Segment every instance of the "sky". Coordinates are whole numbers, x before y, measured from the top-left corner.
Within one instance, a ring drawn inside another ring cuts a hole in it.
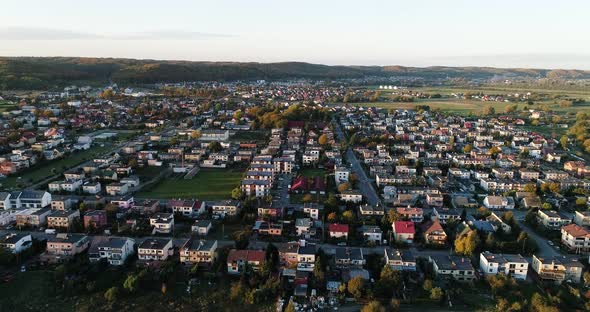
[[[295,1],[269,0],[160,1],[144,0],[82,0],[0,0],[0,56],[65,56],[114,57],[169,60],[270,62],[297,61],[335,65],[470,66],[582,69],[590,69],[590,0],[549,0],[493,0],[416,0],[364,1],[299,0]]]

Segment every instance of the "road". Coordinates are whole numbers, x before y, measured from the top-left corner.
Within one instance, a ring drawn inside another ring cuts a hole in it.
[[[346,152],[346,158],[349,163],[352,170],[357,176],[359,180],[357,185],[368,203],[374,206],[378,204],[383,205],[371,181],[366,174],[360,162],[354,153],[354,151],[349,147]],[[334,119],[333,122],[336,134],[341,142],[347,140],[338,122],[337,123]]]

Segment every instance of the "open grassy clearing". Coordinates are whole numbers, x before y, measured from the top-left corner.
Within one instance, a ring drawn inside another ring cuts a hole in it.
[[[160,182],[150,189],[139,192],[137,197],[160,198],[198,198],[204,200],[213,200],[230,199],[232,190],[239,185],[243,175],[243,171],[235,169],[211,169],[203,168],[196,176],[191,179],[187,180],[177,176],[173,178],[166,179]]]
[[[70,168],[80,164],[97,156],[100,156],[112,149],[111,144],[105,142],[104,146],[96,145],[92,146],[90,149],[71,153],[62,158],[47,162],[40,163],[21,173],[18,173],[0,181],[4,188],[15,187],[19,182],[28,185],[42,180],[55,174],[61,173]]]
[[[440,100],[434,100],[420,100],[410,103],[384,102],[362,103],[351,103],[348,105],[367,107],[374,107],[388,109],[413,109],[418,105],[425,105],[430,106],[431,109],[438,109],[463,115],[466,115],[470,113],[477,114],[483,111],[486,106],[490,105],[495,108],[496,112],[502,112],[506,106],[515,104],[516,103],[504,102],[486,102],[470,100],[448,100],[444,99]],[[519,105],[519,110],[526,105],[523,103]]]
[[[246,131],[238,131],[233,135],[230,138],[231,141],[241,141],[245,142],[250,141],[262,142],[266,142],[270,132],[267,130],[250,130]]]
[[[307,177],[311,177],[318,176],[322,177],[325,175],[325,171],[324,169],[316,168],[304,168],[299,171],[298,174]]]

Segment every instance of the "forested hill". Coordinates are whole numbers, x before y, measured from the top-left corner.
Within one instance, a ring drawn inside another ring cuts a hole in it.
[[[0,90],[15,89],[50,89],[70,84],[82,83],[91,84],[103,84],[111,81],[119,83],[142,84],[146,83],[192,81],[225,80],[277,79],[300,78],[326,79],[349,78],[361,78],[367,76],[406,76],[430,78],[462,77],[468,79],[478,78],[485,79],[504,75],[513,77],[583,79],[590,79],[590,71],[574,70],[510,69],[479,67],[428,67],[424,68],[393,66],[332,66],[295,62],[269,63],[205,62],[145,60],[102,58],[54,57],[0,57]]]

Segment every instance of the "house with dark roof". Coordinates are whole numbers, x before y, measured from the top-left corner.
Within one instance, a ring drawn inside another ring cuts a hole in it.
[[[265,252],[260,250],[239,250],[231,249],[227,257],[227,272],[231,274],[239,274],[243,272],[248,268],[254,271],[258,271],[261,267],[265,261]]]

